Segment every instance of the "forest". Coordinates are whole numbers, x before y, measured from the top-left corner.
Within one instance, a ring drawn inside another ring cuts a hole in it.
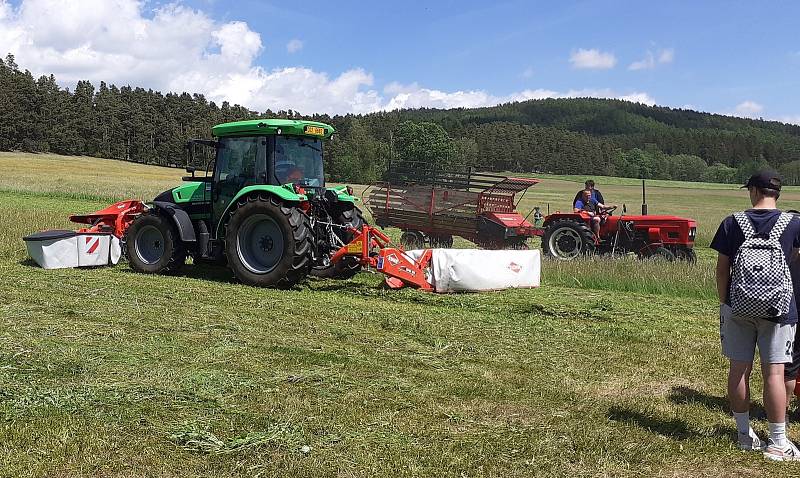
[[[531,100],[481,108],[435,109],[411,109],[356,115],[352,114],[331,116],[286,110],[252,111],[244,106],[210,101],[200,94],[165,93],[137,87],[79,81],[74,89],[61,88],[52,74],[36,78],[27,70],[22,70],[11,55],[0,61],[0,151],[15,150],[91,156],[170,166],[185,165],[184,143],[191,138],[209,138],[213,124],[243,119],[268,118],[310,119],[332,124],[339,132],[325,145],[326,172],[330,180],[366,183],[381,179],[391,161],[422,161],[442,167],[473,166],[484,171],[597,175],[735,183],[760,168],[771,167],[781,172],[788,184],[800,184],[800,126],[607,99],[575,98]]]

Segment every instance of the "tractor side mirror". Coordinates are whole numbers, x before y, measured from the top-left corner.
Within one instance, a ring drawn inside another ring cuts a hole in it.
[[[189,173],[194,177],[196,169],[195,167],[191,166],[187,166],[185,169],[186,172]]]
[[[623,203],[623,214],[627,212],[627,209],[625,203]]]

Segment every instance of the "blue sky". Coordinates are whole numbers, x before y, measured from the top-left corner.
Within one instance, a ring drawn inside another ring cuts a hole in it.
[[[137,5],[130,17],[147,22],[161,14],[161,23],[172,21],[175,31],[192,30],[192,22],[182,18],[190,13],[207,21],[208,37],[175,37],[174,42],[197,57],[167,78],[158,78],[157,69],[123,66],[156,63],[147,53],[119,66],[136,81],[153,83],[158,89],[195,88],[216,100],[231,99],[256,108],[292,105],[304,112],[317,108],[331,112],[365,111],[403,106],[477,106],[512,99],[580,95],[620,97],[656,104],[800,123],[800,34],[797,29],[800,12],[799,2],[633,2],[611,1],[581,2],[472,1],[404,2],[298,2],[189,0],[179,4],[152,1]],[[64,82],[81,73],[91,77],[104,72],[112,82],[127,79],[108,67],[91,70],[91,56],[80,50],[81,45],[107,43],[87,32],[85,37],[66,43],[60,52],[75,62],[42,61],[43,55],[30,54],[32,68],[64,68]],[[26,10],[47,16],[47,0],[16,0],[7,4],[6,21],[17,27],[40,21]],[[224,50],[221,63],[231,66],[226,70],[210,64],[209,57]],[[94,56],[115,60],[120,54],[111,48]],[[253,37],[241,51],[236,51],[237,38]],[[152,42],[154,38],[128,40]],[[101,14],[94,22],[105,22]]]

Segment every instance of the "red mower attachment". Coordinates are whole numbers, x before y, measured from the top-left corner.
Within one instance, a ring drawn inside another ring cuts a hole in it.
[[[122,238],[133,220],[145,210],[145,205],[141,201],[135,200],[125,200],[113,204],[104,209],[85,215],[70,215],[69,220],[76,223],[90,225],[90,227],[81,229],[77,232],[85,233],[90,232],[98,232],[111,233],[118,238]]]
[[[426,276],[432,256],[432,250],[426,250],[418,259],[414,259],[407,255],[403,249],[398,247],[390,247],[391,242],[389,237],[379,230],[368,225],[364,225],[360,230],[351,227],[350,232],[357,234],[352,241],[339,249],[330,259],[334,264],[346,256],[358,257],[362,266],[371,267],[387,276],[386,281],[390,288],[397,289],[408,286],[427,291],[433,291],[434,287]]]

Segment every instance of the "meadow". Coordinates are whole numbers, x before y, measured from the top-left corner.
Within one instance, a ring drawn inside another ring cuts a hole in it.
[[[383,290],[380,275],[363,273],[350,281],[311,280],[287,292],[238,285],[227,270],[191,264],[175,276],[146,276],[134,273],[124,263],[112,268],[44,271],[27,259],[22,236],[40,229],[71,228],[67,215],[88,212],[129,197],[147,199],[179,183],[183,171],[89,158],[0,152],[0,476],[573,476],[754,476],[786,472],[791,465],[768,463],[759,454],[739,452],[734,445],[735,429],[725,402],[725,362],[719,352],[717,305],[713,290],[713,252],[707,247],[721,217],[747,206],[747,196],[735,186],[652,182],[647,189],[650,212],[689,216],[699,220],[698,264],[642,262],[634,259],[544,262],[540,289],[453,295]],[[565,209],[584,178],[547,177],[522,198],[519,208]],[[641,184],[630,180],[595,178],[607,201],[638,210]],[[800,189],[788,188],[781,200],[784,208],[800,207]],[[759,403],[755,403],[756,430],[764,437],[767,426]],[[753,374],[753,396],[760,396],[759,375]],[[800,440],[800,427],[794,427],[789,436]]]

